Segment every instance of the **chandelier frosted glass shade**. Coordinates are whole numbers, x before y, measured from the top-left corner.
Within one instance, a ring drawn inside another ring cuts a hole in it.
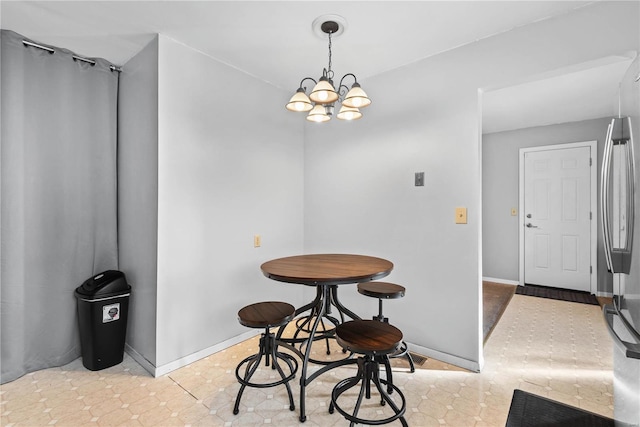
[[[326,112],[324,105],[320,104],[316,104],[307,116],[307,120],[318,123],[325,122],[330,120],[330,116]]]
[[[309,98],[306,94],[303,88],[299,88],[295,94],[291,98],[288,104],[286,104],[286,109],[290,111],[297,112],[303,112],[310,111],[313,107],[313,105]]]
[[[367,95],[357,82],[354,83],[342,102],[342,105],[349,107],[356,108],[362,108],[368,106],[371,102]]]
[[[343,104],[340,110],[337,115],[337,118],[343,120],[356,120],[361,118],[362,117],[362,113],[356,108],[346,106],[343,102]]]
[[[309,96],[310,100],[317,104],[329,104],[333,103],[338,100],[339,96],[335,89],[329,80],[323,76],[314,87]]]

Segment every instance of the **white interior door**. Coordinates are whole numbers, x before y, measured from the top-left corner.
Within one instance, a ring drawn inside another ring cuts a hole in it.
[[[582,147],[524,152],[524,280],[526,284],[532,284],[584,291],[591,291],[591,223],[592,219],[591,206],[591,149],[588,145]]]

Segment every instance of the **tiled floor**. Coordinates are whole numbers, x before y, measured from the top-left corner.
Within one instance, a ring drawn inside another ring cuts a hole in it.
[[[407,421],[410,426],[448,425],[453,426],[505,426],[513,389],[518,388],[611,417],[613,413],[612,380],[612,344],[604,326],[599,306],[594,306],[515,295],[485,346],[485,366],[482,373],[473,373],[430,359],[411,374],[404,361],[397,361],[393,379],[407,397]],[[288,410],[288,400],[284,387],[245,390],[239,415],[232,415],[233,402],[239,387],[234,374],[236,364],[257,349],[257,337],[159,378],[153,378],[127,355],[122,364],[99,372],[85,370],[79,359],[66,366],[32,373],[1,387],[1,426],[213,426],[298,425],[298,414]],[[307,388],[307,426],[349,425],[339,414],[327,412],[330,391],[338,380],[353,374],[353,367],[343,367],[321,376]],[[364,410],[374,414],[382,408],[371,398]],[[292,386],[297,407],[299,386],[295,380]]]

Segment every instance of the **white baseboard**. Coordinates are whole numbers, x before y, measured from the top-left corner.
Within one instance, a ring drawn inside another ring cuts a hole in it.
[[[612,292],[598,291],[596,295],[597,296],[601,297],[605,297],[612,298],[613,297],[613,293]]]
[[[186,366],[212,354],[216,353],[253,337],[259,334],[259,332],[253,331],[249,331],[220,343],[174,361],[164,365],[157,367],[141,355],[126,343],[125,350],[129,356],[130,356],[152,375],[156,377],[162,376],[180,368]],[[480,363],[444,353],[414,344],[408,343],[409,350],[425,356],[475,372],[480,372],[481,368]]]
[[[260,331],[251,330],[242,334],[224,341],[217,344],[176,360],[160,366],[155,366],[126,343],[125,349],[128,354],[146,370],[155,377],[163,376],[173,371],[185,366],[244,341],[260,334]]]
[[[155,371],[155,366],[148,360],[134,349],[127,343],[125,343],[125,352],[135,360],[139,364],[146,370],[156,378]]]
[[[483,281],[505,284],[514,285],[519,285],[519,281],[515,280],[502,279],[496,278],[487,277],[483,277]]]
[[[466,369],[475,372],[480,372],[482,367],[480,362],[472,361],[449,354],[441,352],[417,345],[411,343],[407,343],[409,350],[422,355]]]

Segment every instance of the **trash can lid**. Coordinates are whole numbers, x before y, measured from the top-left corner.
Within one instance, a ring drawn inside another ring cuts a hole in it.
[[[115,270],[107,270],[88,279],[80,286],[76,290],[76,296],[91,299],[94,299],[108,297],[116,295],[120,293],[127,293],[131,291],[131,286],[127,284],[125,276],[123,272]]]

